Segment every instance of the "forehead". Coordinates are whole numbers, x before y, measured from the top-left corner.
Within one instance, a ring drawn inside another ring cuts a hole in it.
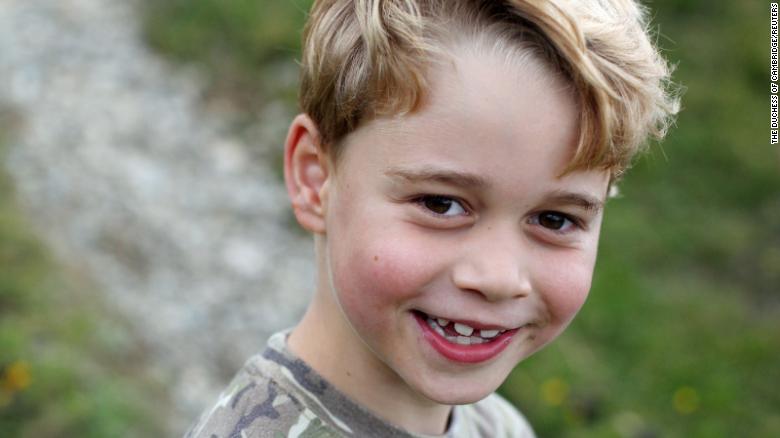
[[[519,62],[516,57],[493,52],[479,52],[481,46],[467,46],[455,50],[450,62],[436,64],[429,74],[430,88],[421,110],[406,117],[388,119],[385,124],[386,128],[403,137],[427,134],[447,139],[452,143],[469,142],[474,146],[489,141],[510,146],[523,140],[527,143],[518,146],[547,146],[548,150],[573,155],[578,127],[577,107],[574,94],[567,85],[539,61],[528,55]],[[466,128],[470,135],[464,138],[461,131]]]
[[[578,110],[573,93],[566,83],[540,63],[531,58],[520,64],[494,53],[464,48],[453,51],[452,61],[435,64],[428,74],[429,91],[420,108],[413,113],[394,117],[382,117],[369,121],[345,139],[346,160],[362,160],[358,167],[380,174],[394,168],[434,164],[452,170],[479,175],[494,187],[510,188],[544,181],[550,184],[566,183],[568,177],[559,178],[574,153],[578,131]]]

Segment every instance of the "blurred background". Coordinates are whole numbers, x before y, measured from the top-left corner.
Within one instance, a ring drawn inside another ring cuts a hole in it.
[[[295,106],[300,31],[309,0],[1,0],[0,9],[0,425],[2,436],[179,436],[249,356],[263,347],[267,334],[292,325],[304,309],[313,281],[310,240],[294,225],[281,180],[281,145]],[[541,437],[780,437],[780,151],[769,143],[769,3],[690,0],[647,1],[664,55],[678,65],[674,79],[687,88],[676,128],[636,164],[607,210],[591,297],[569,330],[555,343],[517,367],[500,391],[525,413]]]

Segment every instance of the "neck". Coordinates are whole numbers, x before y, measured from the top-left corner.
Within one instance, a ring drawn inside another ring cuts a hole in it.
[[[315,370],[337,389],[385,421],[413,433],[435,435],[444,434],[451,407],[434,402],[415,392],[392,370],[372,353],[349,325],[330,291],[319,287],[306,313],[290,336],[288,342],[289,349]]]

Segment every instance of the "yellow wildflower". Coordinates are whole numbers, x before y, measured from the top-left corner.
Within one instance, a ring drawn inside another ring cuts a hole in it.
[[[31,382],[31,375],[29,365],[26,361],[16,361],[7,367],[3,375],[2,384],[4,390],[11,393],[22,390],[29,386]]]
[[[560,406],[568,398],[569,388],[568,384],[559,378],[550,378],[541,385],[541,396],[543,401],[552,406]]]
[[[699,406],[699,396],[697,391],[693,388],[688,386],[684,386],[675,391],[673,398],[673,406],[677,412],[683,415],[691,414],[697,410]]]

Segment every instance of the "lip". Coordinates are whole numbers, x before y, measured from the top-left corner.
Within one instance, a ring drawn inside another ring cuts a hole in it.
[[[485,343],[472,345],[464,345],[452,343],[447,340],[430,328],[421,313],[413,312],[414,317],[421,329],[424,338],[436,351],[446,358],[455,362],[473,364],[487,361],[499,355],[510,343],[514,335],[518,332],[520,328],[508,330],[490,341]]]

